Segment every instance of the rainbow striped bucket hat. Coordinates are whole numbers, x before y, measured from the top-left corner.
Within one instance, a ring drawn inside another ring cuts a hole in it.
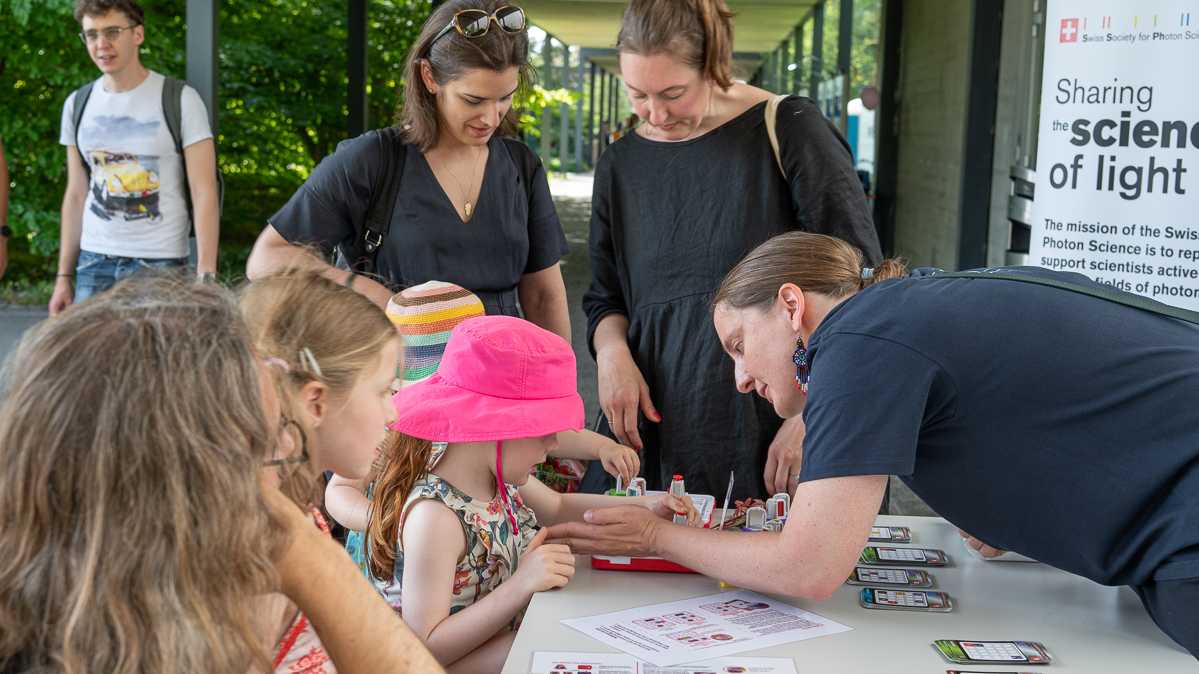
[[[400,380],[400,388],[424,381],[436,372],[453,328],[465,320],[485,315],[483,303],[475,294],[455,284],[439,281],[430,281],[406,289],[390,298],[386,311],[387,316],[396,327],[404,343],[403,371]]]

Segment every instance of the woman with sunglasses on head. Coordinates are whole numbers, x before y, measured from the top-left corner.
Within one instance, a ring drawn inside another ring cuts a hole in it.
[[[199,285],[171,276],[137,276],[27,332],[6,365],[0,385],[0,545],[0,672],[116,673],[270,671],[282,637],[277,623],[263,615],[272,591],[284,594],[319,631],[323,643],[306,664],[282,672],[436,672],[442,670],[328,536],[277,489],[280,465],[294,467],[305,454],[288,416],[283,414],[271,371],[282,365],[255,352],[232,294],[214,285]]]
[[[559,260],[568,248],[550,196],[545,171],[533,151],[512,136],[517,123],[512,99],[529,80],[527,21],[523,9],[494,0],[453,0],[433,11],[406,60],[406,87],[399,128],[377,130],[341,143],[334,154],[325,158],[261,234],[246,266],[251,279],[287,266],[306,265],[365,295],[383,309],[395,290],[438,279],[456,283],[482,298],[488,314],[521,315],[569,340],[570,324]],[[374,278],[331,267],[293,244],[312,244],[327,252],[336,247],[346,259],[357,258],[367,237],[376,244]],[[386,190],[385,175],[399,182],[394,206],[377,204]],[[368,226],[368,211],[387,224],[386,235],[376,235]]]
[[[754,246],[779,233],[798,229],[832,234],[860,248],[871,262],[881,258],[880,247],[848,147],[811,100],[792,96],[780,102],[772,119],[777,129],[778,155],[773,152],[766,121],[771,93],[732,79],[732,16],[723,0],[633,0],[626,8],[617,42],[621,72],[634,112],[643,122],[614,143],[601,157],[595,172],[590,241],[593,278],[583,301],[588,320],[588,339],[598,364],[599,401],[613,435],[623,443],[640,450],[650,488],[663,489],[678,472],[691,492],[723,494],[731,470],[735,470],[735,498],[758,497],[794,489],[803,429],[799,419],[781,423],[767,404],[739,395],[726,385],[733,374],[710,327],[707,303],[725,273]]]

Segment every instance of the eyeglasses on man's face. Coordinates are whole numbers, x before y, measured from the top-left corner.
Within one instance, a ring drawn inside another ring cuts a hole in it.
[[[112,43],[119,39],[123,31],[135,28],[139,24],[134,24],[129,26],[119,27],[115,26],[102,29],[91,29],[78,33],[78,36],[85,45],[95,44],[102,36],[107,42]]]

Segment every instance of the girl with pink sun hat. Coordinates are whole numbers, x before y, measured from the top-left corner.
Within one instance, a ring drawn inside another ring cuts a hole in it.
[[[453,329],[435,374],[396,393],[395,442],[383,448],[367,533],[367,563],[378,588],[443,665],[466,671],[499,671],[515,635],[513,629],[533,593],[565,585],[574,573],[574,557],[566,545],[546,544],[537,526],[580,519],[589,508],[638,504],[669,520],[676,511],[695,512],[688,500],[668,496],[622,497],[556,493],[530,475],[530,470],[557,449],[559,433],[583,428],[583,403],[577,392],[574,354],[565,339],[523,320],[500,315],[465,320]],[[446,443],[442,455],[430,466],[434,443]]]

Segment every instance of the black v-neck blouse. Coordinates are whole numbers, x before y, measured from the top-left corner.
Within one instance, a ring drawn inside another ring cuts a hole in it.
[[[390,232],[377,260],[377,272],[393,290],[433,280],[457,283],[481,296],[489,314],[516,315],[515,289],[523,275],[551,267],[567,252],[567,244],[550,195],[546,172],[531,150],[517,139],[494,137],[489,141],[482,184],[471,218],[464,223],[421,152],[411,145],[405,145],[403,172]],[[336,151],[322,161],[292,198],[269,221],[288,242],[314,244],[327,251],[338,245],[352,242],[364,223],[373,185],[381,168],[380,146],[372,132],[340,143]],[[529,175],[523,175],[521,165],[535,167]]]

